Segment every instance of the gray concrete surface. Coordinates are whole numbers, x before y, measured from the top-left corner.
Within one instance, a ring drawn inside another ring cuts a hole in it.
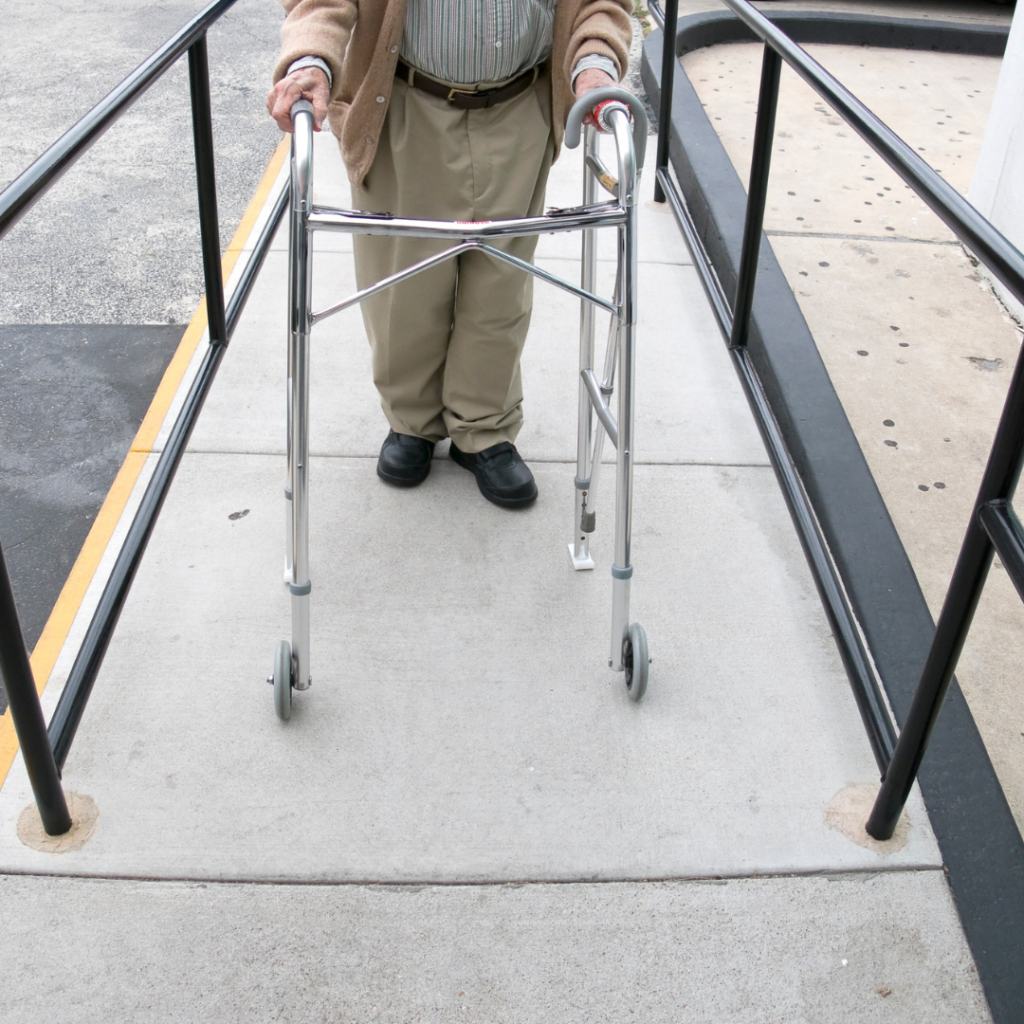
[[[0,796],[0,870],[127,876],[338,881],[477,881],[657,878],[939,866],[940,860],[920,803],[914,803],[907,847],[883,854],[860,847],[825,823],[825,812],[837,791],[878,777],[860,721],[770,469],[642,466],[637,473],[634,615],[648,630],[654,662],[649,694],[639,708],[628,701],[620,676],[606,669],[610,606],[608,527],[594,545],[600,571],[573,574],[567,556],[573,468],[565,463],[535,465],[542,497],[530,513],[511,517],[483,502],[470,475],[445,459],[414,493],[386,488],[375,478],[374,459],[317,458],[312,467],[313,685],[285,726],[274,719],[267,677],[276,640],[289,636],[287,593],[281,586],[281,458],[222,454],[187,456],[147,554],[63,776],[68,786],[97,800],[103,826],[83,850],[58,857],[29,850],[13,836],[16,818],[30,798],[23,775],[13,771]]]
[[[932,609],[938,615],[969,517],[1021,342],[1021,332],[949,231],[808,87],[784,69],[766,225],[774,249],[810,327]],[[957,55],[866,50],[860,47],[814,46],[808,49],[964,194],[971,184],[1000,68],[999,59]],[[1024,828],[1024,704],[1019,683],[1024,654],[1024,607],[997,559],[958,669],[958,676],[1019,826]],[[683,62],[742,178],[748,171],[760,57],[759,47],[735,44],[689,54]]]
[[[708,1022],[823,1024],[968,1024],[989,1018],[940,872],[628,885],[437,887],[339,887],[216,885],[5,877],[0,882],[5,927],[0,932],[0,957],[6,965],[5,1010],[22,1024],[108,1020],[157,1021],[404,1022]],[[38,923],[52,924],[43,954]],[[41,973],[39,955],[55,970]]]
[[[535,327],[525,356],[528,417],[520,447],[537,471],[543,497],[526,515],[510,517],[482,501],[470,476],[441,457],[427,484],[412,493],[382,487],[373,470],[385,424],[368,374],[366,341],[356,313],[334,340],[330,320],[315,332],[313,427],[314,687],[286,730],[270,715],[264,678],[274,641],[287,635],[287,600],[281,588],[284,257],[272,255],[197,429],[118,631],[124,644],[111,651],[88,713],[105,739],[93,757],[77,745],[66,777],[100,802],[105,827],[84,850],[58,859],[4,843],[0,864],[12,869],[100,874],[325,880],[477,880],[666,877],[938,865],[924,813],[912,811],[911,843],[901,852],[879,854],[857,846],[825,825],[824,812],[839,789],[873,780],[874,765],[786,512],[691,267],[681,262],[667,215],[647,206],[644,221],[642,324],[634,593],[635,617],[649,628],[657,667],[648,701],[635,710],[605,665],[609,609],[608,571],[574,575],[564,554],[570,528],[577,304],[539,285]],[[816,773],[785,772],[786,798],[767,800],[763,768],[798,750],[816,765]],[[280,791],[287,813],[253,814],[252,780]],[[570,158],[556,166],[551,198],[570,200],[580,169]],[[328,251],[319,256],[320,272],[344,293],[349,256]],[[0,803],[7,834],[27,797],[12,775]],[[594,552],[606,568],[611,528],[607,490]],[[309,762],[337,810],[327,823],[319,816],[325,793],[309,786]],[[180,799],[212,777],[225,780],[201,803]],[[568,240],[555,238],[552,265],[570,273]],[[732,708],[726,736],[707,731],[725,702]],[[132,740],[147,721],[160,721],[163,740]],[[747,745],[771,721],[778,746]],[[138,689],[129,682],[155,673],[160,684]],[[222,721],[244,709],[228,737]],[[562,749],[559,735],[579,737]]]

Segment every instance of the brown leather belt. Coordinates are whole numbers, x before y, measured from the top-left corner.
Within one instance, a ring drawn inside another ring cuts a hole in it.
[[[450,104],[458,109],[472,110],[489,108],[497,104],[511,99],[527,90],[539,77],[543,65],[535,66],[505,85],[494,89],[464,90],[448,86],[418,71],[399,59],[396,66],[395,75],[412,87],[446,100]]]

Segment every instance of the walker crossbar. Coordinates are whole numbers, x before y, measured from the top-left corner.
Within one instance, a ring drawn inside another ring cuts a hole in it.
[[[521,237],[540,234],[569,232],[591,227],[615,226],[626,224],[628,213],[613,201],[551,211],[536,217],[494,221],[452,222],[398,218],[385,213],[372,215],[350,210],[315,207],[307,220],[307,230],[344,232],[371,235],[402,235],[427,238],[460,240]]]
[[[301,100],[292,107],[291,214],[289,241],[289,311],[286,516],[287,536],[285,580],[289,586],[292,608],[292,640],[278,643],[272,676],[277,714],[289,719],[293,692],[310,686],[310,594],[308,537],[310,332],[313,325],[417,274],[473,249],[508,263],[581,299],[579,410],[574,528],[569,550],[574,569],[593,569],[588,540],[596,525],[595,495],[606,433],[617,451],[610,668],[624,672],[629,696],[638,701],[646,690],[649,659],[644,627],[629,621],[631,558],[634,392],[637,268],[637,186],[648,123],[641,102],[619,88],[592,91],[574,105],[568,119],[565,139],[570,148],[577,146],[584,117],[596,112],[601,128],[613,136],[617,152],[618,178],[613,178],[599,158],[597,128],[586,125],[583,205],[574,208],[550,210],[542,216],[482,222],[443,222],[312,205],[313,113],[309,101]],[[318,312],[311,311],[313,240],[314,231],[419,237],[451,241],[453,245]],[[486,243],[500,239],[579,230],[583,232],[581,285],[574,284]],[[596,229],[617,228],[617,274],[613,301],[596,295]],[[595,306],[611,314],[603,377],[600,382],[593,370]],[[620,381],[616,416],[609,407],[617,368]],[[611,202],[595,202],[598,182],[615,197]]]
[[[584,290],[561,278],[509,254],[496,249],[477,240],[471,239],[425,259],[402,270],[356,293],[339,303],[311,315],[311,323],[315,324],[334,314],[345,310],[371,296],[469,250],[477,250],[510,264],[598,306],[614,314],[618,314],[618,305]]]

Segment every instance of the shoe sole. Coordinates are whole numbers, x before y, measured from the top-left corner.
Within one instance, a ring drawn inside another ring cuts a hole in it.
[[[490,502],[500,507],[508,509],[515,509],[524,508],[534,503],[539,495],[536,487],[531,495],[509,498],[503,497],[485,489],[481,482],[479,477],[470,466],[463,462],[459,457],[462,453],[452,443],[449,453],[451,460],[473,474],[481,494]]]
[[[390,485],[405,488],[411,488],[419,485],[423,483],[429,474],[430,470],[430,464],[428,463],[421,475],[412,478],[395,476],[387,473],[383,471],[379,461],[376,470],[379,478]]]

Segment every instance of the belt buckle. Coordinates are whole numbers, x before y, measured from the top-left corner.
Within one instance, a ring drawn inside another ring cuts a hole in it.
[[[445,102],[452,103],[456,95],[465,96],[479,96],[482,92],[479,90],[462,90],[452,87],[449,92]]]

